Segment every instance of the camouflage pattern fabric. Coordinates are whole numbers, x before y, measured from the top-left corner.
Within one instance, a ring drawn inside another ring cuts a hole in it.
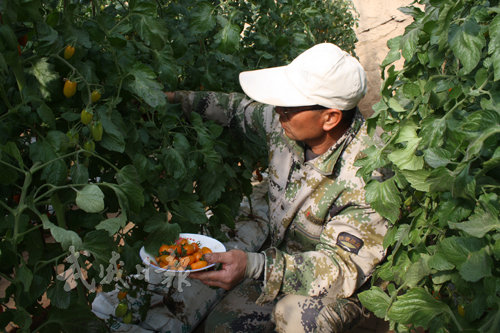
[[[229,127],[238,138],[267,145],[269,160],[269,195],[271,248],[264,250],[266,256],[264,286],[256,303],[262,305],[282,295],[299,295],[313,297],[348,298],[368,279],[376,266],[385,256],[383,239],[387,231],[387,222],[365,202],[365,182],[356,175],[358,168],[353,165],[356,160],[363,157],[363,150],[374,145],[381,145],[380,140],[369,138],[363,117],[357,112],[349,129],[327,152],[312,160],[304,162],[304,144],[291,140],[285,135],[273,106],[258,103],[239,93],[223,93],[178,91],[175,96],[175,102],[180,103],[187,116],[193,111],[199,113],[203,118],[213,120],[221,125]],[[387,176],[378,171],[373,177],[381,181]]]
[[[224,297],[211,312],[205,323],[205,331],[210,333],[263,332],[281,332],[285,333],[298,332],[343,332],[352,328],[363,322],[367,315],[364,308],[356,297],[352,297],[345,299],[338,298],[301,296],[292,294],[288,295],[282,294],[273,301],[261,306],[255,304],[262,291],[260,281],[248,279],[227,293]]]

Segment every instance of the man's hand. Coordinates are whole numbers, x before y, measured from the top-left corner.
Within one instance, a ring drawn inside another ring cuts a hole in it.
[[[209,264],[214,263],[223,263],[222,270],[216,271],[212,271],[196,272],[190,273],[189,277],[200,280],[203,283],[209,286],[221,287],[226,290],[230,290],[244,279],[247,263],[247,256],[246,252],[237,249],[221,253],[213,253],[205,254],[204,257]]]

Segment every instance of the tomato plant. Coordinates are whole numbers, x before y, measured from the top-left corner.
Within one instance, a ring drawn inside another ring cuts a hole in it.
[[[180,232],[200,232],[222,240],[227,239],[220,226],[232,228],[243,196],[251,193],[252,173],[258,165],[265,168],[267,157],[262,142],[235,140],[233,134],[213,122],[204,122],[196,113],[186,120],[178,105],[169,105],[163,92],[179,89],[212,89],[240,92],[237,73],[245,70],[283,65],[314,44],[325,41],[334,42],[352,54],[356,38],[352,27],[356,22],[350,1],[330,2],[303,0],[285,2],[209,1],[188,0],[170,1],[11,1],[1,2],[0,43],[0,236],[0,278],[11,282],[0,304],[16,303],[0,314],[0,322],[43,332],[75,332],[88,325],[93,332],[106,331],[106,325],[91,312],[89,306],[96,293],[79,279],[75,288],[67,291],[67,284],[57,278],[58,268],[71,269],[77,263],[86,271],[89,282],[94,280],[105,291],[114,290],[121,281],[101,279],[101,268],[113,267],[116,279],[124,279],[137,289],[146,283],[133,277],[140,262],[139,251],[142,246],[153,253],[165,242],[173,242]],[[25,35],[30,38],[19,56],[19,38]],[[45,309],[39,299],[45,294],[52,305]],[[75,48],[70,58],[64,55],[68,44]],[[112,267],[113,253],[119,254],[121,262]],[[66,260],[74,250],[74,264]],[[96,99],[95,90],[100,92],[102,99]],[[146,305],[140,315],[145,319]],[[12,199],[19,194],[18,204]]]
[[[374,169],[385,167],[393,170],[394,176],[383,183],[371,182],[367,185],[367,199],[375,209],[392,223],[383,243],[390,251],[387,261],[375,270],[375,276],[389,284],[385,291],[375,286],[359,295],[362,303],[380,317],[388,319],[396,332],[407,332],[410,326],[419,326],[432,332],[458,332],[462,331],[495,332],[500,331],[500,220],[500,167],[500,107],[500,11],[498,1],[417,1],[423,7],[409,6],[401,10],[415,18],[402,35],[389,40],[390,51],[382,64],[383,81],[380,102],[374,106],[375,113],[368,121],[370,132],[379,126],[384,129],[382,150],[373,147],[365,151],[366,157],[356,162],[360,169],[358,175],[368,177]],[[403,56],[404,67],[397,71],[392,63]],[[439,291],[437,300],[431,291]]]

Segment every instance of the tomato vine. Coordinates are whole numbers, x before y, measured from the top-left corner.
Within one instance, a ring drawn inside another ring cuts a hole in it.
[[[178,106],[168,104],[163,91],[211,89],[239,92],[237,81],[239,71],[285,64],[315,43],[325,41],[334,42],[352,54],[356,38],[353,30],[356,20],[350,0],[330,2],[305,0],[252,2],[248,1],[77,1],[29,1],[9,0],[0,4],[0,158],[0,277],[11,283],[0,302],[6,306],[12,299],[16,305],[0,314],[2,328],[12,322],[23,330],[46,332],[62,331],[73,332],[86,325],[97,332],[105,329],[105,324],[94,316],[89,306],[96,294],[78,282],[76,288],[66,292],[67,283],[58,279],[56,267],[72,268],[67,259],[74,249],[76,263],[86,270],[88,281],[100,281],[100,267],[107,267],[117,251],[123,264],[119,271],[135,286],[145,282],[131,278],[141,261],[138,254],[142,246],[157,249],[160,243],[176,240],[179,232],[202,232],[223,240],[222,224],[232,228],[243,196],[251,193],[252,171],[266,165],[265,149],[260,144],[234,140],[230,132],[211,122],[203,122],[196,114],[186,120]],[[117,281],[101,284],[104,291],[115,290]],[[52,306],[45,309],[39,299],[45,293]],[[47,242],[50,235],[56,242]],[[207,218],[206,210],[214,214]],[[133,318],[126,313],[127,322]]]

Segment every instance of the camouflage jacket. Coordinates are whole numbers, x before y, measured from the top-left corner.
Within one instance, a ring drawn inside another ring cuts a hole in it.
[[[362,151],[376,142],[368,135],[363,117],[357,112],[349,129],[327,152],[312,160],[304,162],[304,147],[302,143],[291,140],[285,135],[273,106],[258,103],[239,93],[223,94],[225,93],[178,91],[174,102],[181,103],[184,113],[195,111],[204,118],[213,120],[253,140],[259,136],[267,142],[269,161],[269,192],[270,224],[272,247],[266,250],[264,289],[257,303],[272,301],[279,293],[312,296],[349,297],[368,279],[375,267],[384,257],[383,239],[387,230],[387,222],[365,202],[365,181],[355,175],[358,169],[352,164],[363,155]]]

